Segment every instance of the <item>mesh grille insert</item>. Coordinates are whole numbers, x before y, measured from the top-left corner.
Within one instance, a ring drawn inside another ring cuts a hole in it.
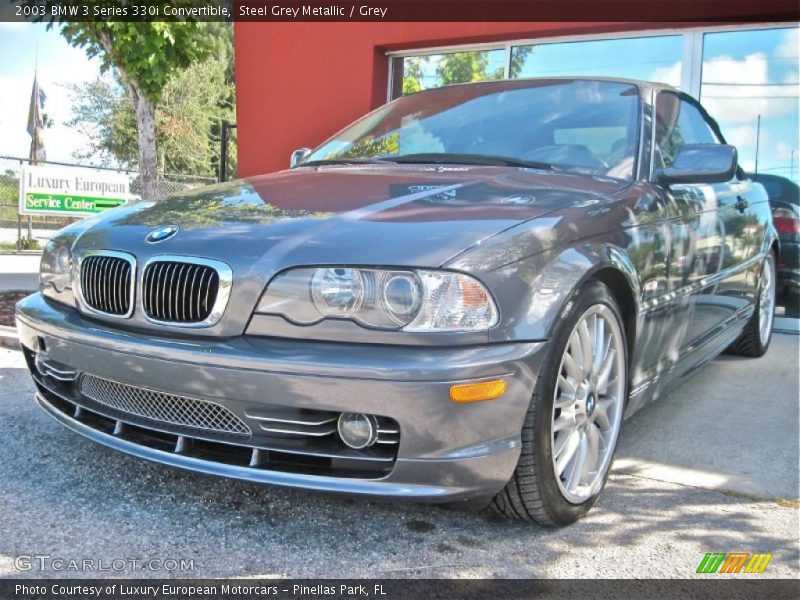
[[[83,395],[97,403],[128,414],[164,423],[208,431],[238,434],[251,434],[250,429],[243,421],[226,408],[215,403],[156,391],[111,381],[91,375],[85,374],[80,378],[80,390]]]

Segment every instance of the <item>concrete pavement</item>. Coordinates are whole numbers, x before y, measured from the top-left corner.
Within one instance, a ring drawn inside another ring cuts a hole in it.
[[[37,571],[20,572],[14,569],[14,557],[25,553],[77,559],[184,558],[194,561],[192,570],[184,572],[124,572],[139,577],[159,576],[220,577],[489,577],[636,578],[692,577],[705,552],[774,552],[774,557],[762,577],[800,578],[800,512],[797,501],[798,447],[798,355],[800,336],[777,335],[768,355],[758,360],[721,357],[624,424],[618,464],[598,505],[578,524],[556,530],[500,520],[492,515],[467,513],[422,505],[397,505],[255,485],[182,472],[132,458],[87,441],[55,423],[34,405],[32,386],[20,353],[0,349],[0,530],[0,577],[41,576]],[[92,573],[59,572],[59,576],[75,577]]]
[[[9,291],[34,291],[38,289],[38,279],[39,265],[41,258],[41,254],[12,254],[0,253],[0,292]]]
[[[800,499],[800,421],[798,417],[798,398],[800,394],[800,376],[799,335],[775,334],[768,355],[761,359],[722,356],[708,364],[662,401],[658,401],[643,412],[626,422],[615,466],[619,472],[668,482],[770,498]]]

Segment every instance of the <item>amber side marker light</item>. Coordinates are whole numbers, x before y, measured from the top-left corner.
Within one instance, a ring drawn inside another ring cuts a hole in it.
[[[471,383],[454,385],[450,387],[450,397],[452,401],[464,403],[496,399],[503,395],[506,390],[507,384],[506,380],[498,379]]]

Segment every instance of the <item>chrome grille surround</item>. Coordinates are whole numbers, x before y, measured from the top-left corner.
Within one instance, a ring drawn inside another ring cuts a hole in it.
[[[143,270],[141,293],[141,303],[143,314],[148,321],[162,325],[192,328],[209,327],[217,323],[223,314],[229,299],[233,278],[231,267],[223,262],[204,258],[175,255],[158,255],[146,260]]]
[[[162,423],[217,433],[250,435],[251,431],[247,424],[225,407],[216,403],[157,391],[112,381],[85,373],[80,378],[79,385],[80,393],[87,398],[99,404],[120,412]]]
[[[134,300],[136,284],[136,258],[129,253],[107,250],[90,250],[78,257],[78,275],[75,281],[76,294],[81,310],[86,313],[117,318],[129,318],[134,310]]]

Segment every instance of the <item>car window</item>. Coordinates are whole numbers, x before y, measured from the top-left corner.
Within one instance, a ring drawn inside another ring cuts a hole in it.
[[[626,179],[632,179],[637,151],[639,118],[638,88],[628,83],[584,80],[543,80],[485,83],[445,87],[404,96],[340,132],[317,148],[305,162],[321,161],[381,159],[402,162],[456,160],[466,162],[484,157],[503,157],[536,164],[552,165],[559,169]]]
[[[689,144],[715,144],[720,143],[709,124],[696,106],[674,94],[662,92],[658,95],[656,110],[656,129],[655,168],[668,167],[673,164],[676,152],[681,146]]]

